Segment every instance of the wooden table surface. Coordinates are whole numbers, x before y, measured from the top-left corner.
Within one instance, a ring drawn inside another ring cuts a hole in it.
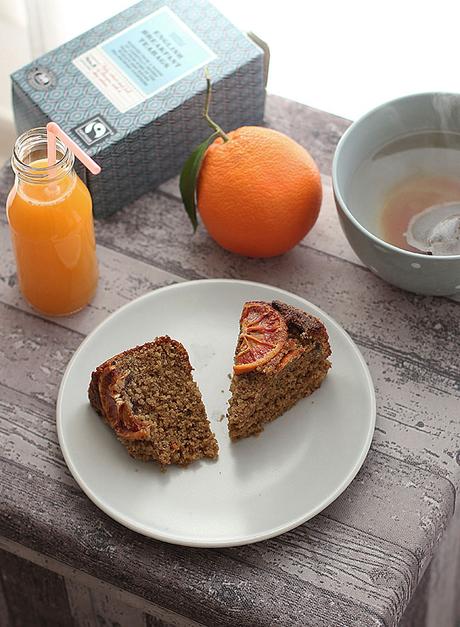
[[[286,133],[309,149],[322,171],[325,197],[320,218],[312,232],[290,254],[270,260],[253,260],[232,255],[216,246],[201,227],[194,237],[178,196],[177,180],[171,181],[96,226],[101,277],[95,301],[80,314],[67,318],[45,319],[27,306],[19,294],[5,217],[1,219],[0,328],[0,453],[2,580],[0,591],[0,616],[18,625],[136,625],[289,626],[355,626],[429,625],[454,626],[460,582],[460,518],[453,515],[460,482],[460,421],[459,304],[447,299],[416,296],[389,286],[362,266],[343,237],[333,205],[330,177],[333,151],[348,121],[270,95],[267,101],[266,118],[268,125]],[[278,538],[245,547],[207,550],[174,546],[139,536],[106,517],[78,488],[62,458],[55,429],[55,406],[60,380],[70,358],[87,333],[119,306],[157,287],[179,281],[208,277],[248,279],[272,284],[299,294],[330,313],[351,334],[369,365],[376,389],[378,415],[375,436],[368,458],[355,480],[337,501],[312,520]],[[8,167],[1,170],[0,193],[3,204],[13,179]],[[409,605],[422,575],[419,591]],[[113,618],[96,622],[104,614]]]

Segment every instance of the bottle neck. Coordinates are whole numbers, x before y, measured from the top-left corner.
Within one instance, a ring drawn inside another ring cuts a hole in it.
[[[12,168],[16,176],[16,186],[18,193],[28,201],[43,203],[55,203],[68,194],[75,184],[76,175],[73,170],[74,157],[70,150],[57,138],[56,143],[56,163],[48,166],[47,155],[47,136],[45,128],[35,128],[24,133],[16,140],[11,161]]]
[[[24,133],[16,140],[11,161],[12,168],[16,175],[18,181],[31,184],[46,184],[57,182],[72,173],[74,162],[74,157],[70,150],[57,137],[56,142],[56,163],[52,165],[48,165],[47,156],[47,139],[46,128],[35,128]]]

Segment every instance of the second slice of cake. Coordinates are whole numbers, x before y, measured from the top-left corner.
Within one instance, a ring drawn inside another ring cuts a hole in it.
[[[264,424],[278,418],[301,399],[309,395],[321,385],[331,365],[327,358],[331,353],[327,332],[323,323],[317,318],[293,306],[277,301],[272,302],[252,301],[244,304],[240,322],[240,330],[235,355],[234,371],[230,389],[232,394],[229,405],[228,416],[229,435],[234,440],[262,432]]]

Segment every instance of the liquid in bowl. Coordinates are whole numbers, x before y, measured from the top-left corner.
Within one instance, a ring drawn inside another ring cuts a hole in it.
[[[357,168],[351,180],[348,194],[347,203],[354,208],[354,213],[359,222],[369,231],[381,239],[400,248],[414,252],[421,252],[407,243],[405,235],[410,219],[432,205],[460,201],[460,133],[435,131],[408,134],[391,141],[380,148]]]

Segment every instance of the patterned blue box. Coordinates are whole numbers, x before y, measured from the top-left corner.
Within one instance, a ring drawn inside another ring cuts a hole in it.
[[[213,85],[211,114],[224,130],[262,123],[265,97],[264,54],[260,48],[236,28],[205,0],[144,0],[12,74],[14,111],[18,133],[54,120],[102,166],[102,173],[95,178],[79,166],[78,171],[92,193],[95,216],[107,216],[178,173],[190,151],[212,132],[202,118],[206,86],[203,67],[208,66]]]

